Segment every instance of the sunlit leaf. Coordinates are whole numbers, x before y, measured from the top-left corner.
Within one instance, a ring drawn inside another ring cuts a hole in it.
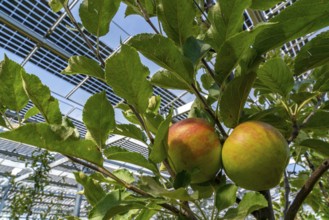
[[[257,70],[257,75],[260,80],[263,84],[263,86],[267,87],[270,91],[275,93],[279,93],[281,96],[286,97],[292,89],[294,84],[293,74],[292,73],[286,63],[280,58],[276,58],[269,60],[264,64]]]
[[[120,52],[114,55],[106,61],[106,80],[108,84],[112,87],[114,92],[119,96],[125,99],[128,103],[132,105],[141,113],[145,112],[148,106],[148,99],[152,96],[153,90],[151,85],[147,78],[149,74],[149,69],[141,63],[141,61],[137,52],[134,48],[122,44]]]
[[[5,55],[5,59],[0,63],[0,103],[5,106],[12,110],[17,111],[17,112],[24,108],[28,102],[28,98],[23,88],[21,76],[22,73],[25,73],[25,70],[17,63],[11,60]]]
[[[103,189],[99,182],[90,177],[86,175],[82,172],[76,172],[74,173],[76,181],[81,184],[84,188],[83,193],[86,198],[91,205],[94,206],[106,195],[106,193]]]
[[[226,184],[219,187],[216,192],[215,201],[216,208],[220,211],[229,207],[235,203],[236,199],[236,195],[238,187],[233,184]]]
[[[40,113],[39,109],[35,106],[32,107],[25,113],[24,118],[25,121],[34,116]]]
[[[105,91],[94,95],[89,98],[86,103],[83,110],[83,121],[85,124],[93,139],[100,148],[104,147],[110,133],[114,129],[115,125],[114,111],[112,105],[108,100]]]
[[[316,130],[323,129],[328,129],[329,127],[329,112],[325,111],[322,111],[320,110],[316,112],[315,113],[307,122],[302,128],[303,129],[318,129]]]
[[[144,133],[143,133],[141,129],[136,126],[132,124],[117,124],[115,130],[112,132],[115,134],[121,135],[138,140],[144,142],[146,142],[146,137]]]
[[[255,73],[251,72],[253,73],[243,75],[232,80],[228,85],[226,89],[223,94],[222,98],[220,102],[220,113],[225,125],[230,128],[234,127],[238,124],[241,114],[243,108],[255,79]]]
[[[282,44],[289,41],[306,35],[307,34],[325,27],[329,25],[329,15],[327,10],[329,7],[329,1],[317,0],[299,0],[279,13],[279,14],[269,21],[275,23],[272,28],[263,30],[261,34],[258,35],[255,41],[254,48],[259,52],[257,53],[262,54],[267,51],[282,46]]]
[[[160,70],[153,75],[151,79],[151,83],[162,88],[170,89],[185,90],[191,90],[190,86],[179,78],[173,73],[169,71],[165,70]]]
[[[328,64],[315,69],[312,73],[312,75],[316,80],[316,81],[313,87],[313,91],[316,91],[325,92],[329,91],[329,64]]]
[[[147,34],[140,34],[133,37],[128,43],[135,48],[146,57],[162,67],[173,73],[175,73],[178,78],[187,83],[190,84],[194,81],[194,68],[192,63],[185,57],[183,55],[179,48],[175,44],[172,40],[165,37],[161,35]]]
[[[251,4],[251,0],[223,0],[212,6],[209,12],[208,18],[211,22],[211,26],[207,32],[206,37],[206,42],[210,43],[216,51],[220,51],[221,47],[225,41],[241,31],[243,26],[244,19],[243,14],[245,9]]]
[[[268,206],[268,203],[264,196],[258,192],[249,192],[244,195],[244,196],[239,204],[237,208],[230,208],[226,213],[224,217],[224,219],[245,219],[245,217],[254,211],[255,211]]]
[[[63,5],[67,5],[68,1],[69,0],[49,0],[48,5],[49,3],[49,5],[53,11],[54,12],[59,12],[63,7]]]
[[[150,158],[153,162],[157,163],[161,162],[165,159],[167,158],[167,154],[168,144],[167,140],[168,138],[169,124],[170,126],[172,115],[172,111],[162,123],[161,121],[161,123],[156,134],[156,135],[152,149],[150,154]]]
[[[154,172],[158,172],[156,166],[148,161],[142,154],[135,152],[131,152],[125,149],[118,147],[112,146],[104,150],[104,154],[107,158],[111,160],[115,160],[129,163],[143,167],[150,170]]]
[[[211,48],[211,46],[203,41],[195,38],[193,37],[189,37],[185,42],[183,46],[183,52],[185,57],[189,58],[191,62],[195,65],[197,65],[201,59]]]
[[[80,6],[79,11],[79,15],[81,19],[83,26],[91,33],[97,36],[102,36],[106,35],[109,31],[109,26],[112,19],[118,10],[120,5],[121,0],[83,0]]]
[[[103,70],[99,64],[94,60],[91,59],[84,56],[73,56],[69,58],[68,65],[62,72],[62,74],[84,74],[89,76],[96,77],[100,79],[104,79],[105,78],[105,74]]]
[[[65,140],[63,138],[59,133],[54,131],[50,125],[44,123],[40,123],[36,124],[32,123],[20,127],[14,130],[3,133],[0,133],[0,137],[14,141],[20,142],[51,151],[55,151],[64,155],[80,158],[95,164],[102,166],[103,160],[101,153],[93,142],[89,140],[83,140],[71,137]]]
[[[37,76],[24,73],[22,75],[24,88],[28,96],[36,107],[37,107],[47,123],[52,124],[61,124],[62,122],[62,116],[60,111],[59,104],[58,100],[51,96],[51,94],[50,90],[47,86],[43,85],[39,78]]]
[[[193,1],[187,0],[173,1],[163,0],[159,0],[158,3],[157,13],[158,17],[167,36],[177,43],[178,45],[183,46],[185,40],[193,34],[193,26],[194,18],[196,14],[195,7]]]

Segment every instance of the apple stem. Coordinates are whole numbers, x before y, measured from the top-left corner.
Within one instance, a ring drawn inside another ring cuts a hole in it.
[[[297,213],[303,202],[312,190],[317,182],[321,177],[329,168],[329,159],[326,159],[311,175],[309,178],[297,194],[295,198],[291,204],[288,210],[284,219],[287,220],[294,220]]]

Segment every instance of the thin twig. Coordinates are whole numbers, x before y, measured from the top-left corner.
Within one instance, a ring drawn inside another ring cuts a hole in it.
[[[326,159],[311,175],[309,178],[297,194],[295,198],[289,208],[286,214],[285,220],[293,220],[295,217],[297,213],[303,202],[312,190],[313,190],[314,186],[321,177],[329,168],[329,159]]]
[[[91,43],[79,25],[75,19],[71,11],[67,5],[63,5],[64,8],[71,21],[78,31],[84,40],[90,50],[92,50],[92,51],[100,62],[103,68],[105,67],[105,63],[103,59],[102,59],[100,55]]]
[[[212,109],[209,106],[204,98],[199,92],[195,85],[193,83],[191,86],[194,92],[197,97],[202,103],[203,104],[205,109],[207,112],[212,118],[216,124],[224,139],[226,139],[228,136],[226,132],[219,121]]]
[[[155,33],[160,34],[160,33],[150,19],[147,12],[141,4],[139,0],[136,1],[139,8],[145,20],[155,32]]]

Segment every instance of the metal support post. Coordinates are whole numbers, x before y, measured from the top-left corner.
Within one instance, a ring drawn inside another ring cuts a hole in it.
[[[9,192],[11,188],[11,185],[10,184],[4,188],[4,192],[1,200],[0,209],[0,214],[1,214],[4,207],[5,207],[5,203],[8,196]]]

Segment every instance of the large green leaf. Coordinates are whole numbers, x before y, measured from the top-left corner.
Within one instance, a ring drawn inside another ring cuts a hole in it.
[[[170,113],[164,121],[162,122],[161,123],[156,134],[153,147],[152,148],[150,155],[150,158],[153,162],[158,163],[162,162],[163,160],[167,158],[168,140],[168,136],[169,126],[171,122],[172,116],[172,110]]]
[[[329,31],[328,31],[319,35],[306,44],[299,52],[295,60],[295,72],[296,74],[300,74],[309,70],[325,64],[329,63]]]
[[[211,46],[203,41],[195,38],[193,37],[189,37],[185,42],[183,46],[183,52],[185,57],[189,58],[190,61],[195,65],[197,65],[200,61],[202,57],[206,55],[206,54],[211,48]]]
[[[244,195],[244,196],[237,208],[230,208],[226,213],[224,217],[224,219],[244,219],[252,212],[268,206],[268,202],[267,201],[263,195],[257,192],[249,192]]]
[[[251,4],[250,8],[255,9],[261,10],[265,10],[273,7],[277,4],[283,1],[284,0],[252,0],[252,6]]]
[[[25,121],[34,116],[40,113],[39,109],[35,106],[31,107],[25,114],[24,117],[24,121]]]
[[[149,193],[156,196],[163,196],[172,199],[186,201],[192,200],[192,199],[184,188],[180,188],[175,190],[168,190],[164,188],[151,177],[149,176],[143,176],[142,178],[141,176],[142,183]]]
[[[44,123],[40,123],[36,124],[32,123],[20,127],[14,130],[3,133],[0,133],[0,137],[14,141],[20,142],[41,148],[51,151],[55,151],[64,155],[80,158],[95,164],[102,166],[103,160],[101,153],[93,142],[89,140],[83,140],[71,137],[73,136],[64,138],[63,134],[59,128],[54,128],[50,125]],[[66,130],[66,128],[62,127],[62,130]]]
[[[140,34],[133,37],[128,43],[135,48],[146,57],[154,62],[160,66],[175,74],[179,78],[183,81],[189,84],[193,83],[194,79],[194,69],[193,65],[182,53],[172,40],[161,35],[147,34]]]
[[[112,19],[118,10],[120,5],[121,0],[83,0],[80,6],[79,11],[79,15],[81,19],[83,26],[91,33],[97,36],[102,36],[106,35],[109,31],[109,26]]]
[[[116,190],[109,193],[99,201],[93,209],[89,212],[88,219],[93,220],[105,220],[110,219],[116,215],[124,213],[130,210],[130,209],[141,208],[136,202],[136,206],[131,202],[125,201],[130,194],[126,192],[122,192],[118,190]]]
[[[328,92],[329,90],[329,64],[328,64],[315,69],[312,73],[312,76],[315,78],[316,82],[313,87],[313,91]]]
[[[0,114],[0,126],[7,128],[7,125],[1,113]]]
[[[103,70],[99,64],[94,60],[86,57],[84,56],[73,56],[69,58],[68,65],[62,72],[62,74],[83,74],[101,79],[105,79],[105,74]]]
[[[146,143],[147,139],[145,135],[142,131],[141,129],[136,126],[132,124],[117,124],[115,130],[112,132],[115,134],[121,135],[138,140],[143,142]]]
[[[222,211],[222,210],[227,208],[234,204],[236,200],[236,195],[238,187],[233,184],[226,184],[219,187],[216,192],[215,202],[216,208],[219,210],[217,211]]]
[[[19,111],[25,107],[28,102],[28,98],[24,91],[21,76],[21,74],[25,72],[23,68],[17,63],[11,60],[5,55],[5,59],[0,63],[0,103],[5,106],[12,110]]]
[[[255,41],[254,47],[260,55],[267,51],[274,48],[279,47],[284,43],[320,29],[329,25],[329,15],[328,11],[329,5],[329,1],[319,0],[299,0],[284,10],[278,15],[269,21],[275,23],[272,28],[264,30],[261,34],[258,35]]]
[[[177,77],[177,75],[169,71],[165,70],[160,70],[153,75],[151,79],[151,83],[162,88],[171,89],[183,90],[187,90],[190,91],[191,89],[189,85],[190,84],[188,84]]]
[[[313,149],[318,152],[324,155],[326,156],[324,157],[329,157],[329,143],[326,141],[315,139],[308,139],[303,141],[299,144],[299,145],[307,147]]]
[[[251,0],[221,0],[216,5],[212,6],[209,12],[208,17],[211,23],[211,26],[207,32],[206,37],[206,41],[211,44],[216,51],[220,51],[220,49],[224,42],[228,39],[241,31],[242,31],[243,23],[244,19],[243,14],[244,10],[251,4]]]
[[[37,76],[24,73],[22,73],[23,85],[26,93],[36,107],[37,107],[47,123],[52,124],[61,124],[62,122],[62,115],[60,111],[58,100],[51,96],[51,94],[49,88],[41,83],[40,79]]]
[[[282,96],[286,97],[292,89],[294,85],[294,82],[293,75],[286,63],[280,58],[275,58],[270,60],[269,60],[264,64],[257,70],[257,75],[264,87],[268,88],[271,92],[278,93]]]
[[[245,31],[233,36],[224,42],[218,53],[216,58],[215,69],[217,75],[216,77],[218,82],[221,83],[225,80],[234,68],[242,58],[246,55],[254,41],[256,36],[262,31],[271,27],[274,25],[270,23],[267,23],[256,26],[252,31]]]
[[[103,148],[105,145],[109,135],[112,130],[114,129],[115,125],[114,110],[111,104],[108,100],[106,96],[106,92],[101,92],[90,97],[87,101],[84,107],[83,112],[83,120],[90,134],[98,147]]]
[[[74,172],[75,178],[77,182],[81,184],[84,188],[83,193],[87,199],[89,203],[93,206],[95,206],[106,194],[102,187],[98,181],[86,175],[82,172]]]
[[[329,112],[325,111],[322,111],[320,110],[316,112],[315,113],[307,122],[302,128],[305,129],[318,129],[322,130],[325,129],[329,129]]]
[[[133,48],[126,45],[122,45],[120,52],[115,54],[106,61],[106,79],[108,83],[113,89],[114,92],[119,96],[123,98],[130,104],[136,107],[139,112],[141,113],[145,112],[148,106],[148,100],[152,95],[153,91],[152,87],[150,83],[147,79],[149,72],[148,68],[143,65],[136,50]]]
[[[232,128],[236,126],[239,122],[240,117],[246,101],[249,94],[252,86],[255,79],[255,73],[251,72],[251,73],[240,76],[232,80],[228,85],[226,89],[223,93],[220,103],[220,114],[222,118],[224,123],[227,127]]]
[[[182,0],[178,1],[174,0],[170,1],[171,0],[159,0],[157,10],[158,18],[161,22],[163,28],[167,36],[170,38],[182,47],[184,43],[187,38],[193,35],[193,28],[194,18],[196,14],[195,7],[193,1],[187,0]]]
[[[153,164],[151,163],[142,155],[140,153],[127,151],[128,150],[118,147],[112,146],[106,149],[105,148],[104,155],[110,160],[114,160],[126,162],[143,167],[148,169],[154,172],[158,172],[157,167]]]

